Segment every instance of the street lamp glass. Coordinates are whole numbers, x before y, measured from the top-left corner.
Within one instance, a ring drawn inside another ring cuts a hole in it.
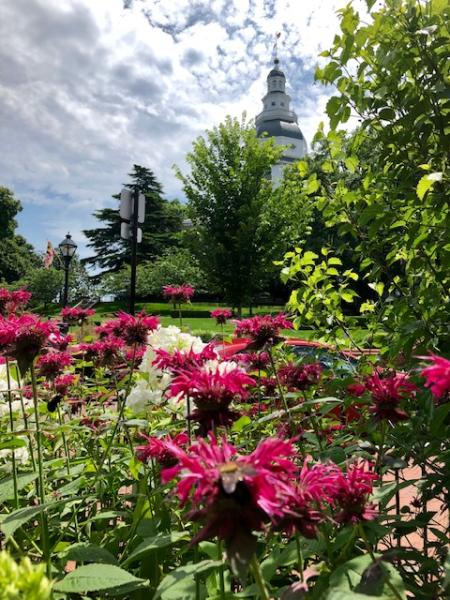
[[[59,244],[59,248],[61,253],[63,257],[69,258],[69,259],[73,257],[76,251],[77,247],[76,243],[72,239],[70,234],[68,233],[63,241]]]

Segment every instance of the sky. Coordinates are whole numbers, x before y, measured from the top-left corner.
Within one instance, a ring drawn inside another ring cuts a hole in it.
[[[19,218],[19,231],[41,252],[49,239],[56,246],[69,230],[84,257],[90,254],[82,230],[97,225],[92,211],[117,204],[110,196],[119,192],[134,163],[152,168],[167,197],[183,199],[182,188],[173,171],[174,163],[186,171],[185,157],[194,139],[230,115],[240,117],[245,110],[250,119],[260,112],[276,33],[280,31],[279,54],[299,124],[309,144],[324,115],[326,102],[334,91],[313,82],[320,51],[329,48],[340,25],[336,11],[346,3],[340,0],[0,0],[0,39],[7,42],[0,45],[0,138],[3,150],[0,154],[0,185],[11,188],[24,206]]]

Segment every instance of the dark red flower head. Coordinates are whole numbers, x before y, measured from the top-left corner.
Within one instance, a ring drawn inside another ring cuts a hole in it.
[[[34,359],[45,345],[50,335],[58,332],[57,323],[50,321],[42,321],[37,315],[31,314],[25,314],[18,316],[11,314],[6,318],[0,317],[0,353],[16,359],[22,374],[26,372]]]
[[[216,351],[210,343],[199,352],[195,352],[191,347],[188,351],[182,351],[176,348],[172,353],[160,348],[155,349],[155,358],[152,363],[155,366],[160,369],[169,371],[173,374],[178,374],[195,367],[203,365],[207,361],[217,359],[218,356]]]
[[[278,372],[281,382],[292,390],[305,390],[319,382],[322,371],[322,367],[320,363],[298,364],[291,363],[282,367]]]
[[[154,458],[161,466],[167,467],[172,466],[177,463],[177,459],[174,455],[168,443],[174,444],[180,448],[185,448],[189,442],[189,438],[186,432],[181,432],[172,438],[169,434],[163,438],[159,438],[142,434],[140,436],[147,440],[147,444],[136,447],[136,457],[143,462],[147,462],[150,458]]]
[[[49,352],[42,355],[38,358],[36,365],[37,366],[39,375],[43,377],[52,378],[59,374],[68,366],[72,364],[73,360],[72,356],[67,352]]]
[[[257,350],[261,349],[268,345],[272,345],[278,343],[281,339],[279,334],[281,329],[292,329],[292,322],[288,320],[284,314],[279,314],[275,316],[269,315],[261,316],[257,316],[243,320],[237,323],[235,332],[238,337],[250,336],[252,349]]]
[[[191,286],[187,284],[177,286],[169,285],[163,286],[163,296],[173,303],[176,304],[186,303],[190,301],[193,296],[196,290]]]
[[[54,380],[54,387],[56,392],[61,395],[66,395],[68,390],[76,383],[77,379],[76,375],[68,373],[70,374],[66,374],[58,375]]]
[[[122,354],[121,352],[124,346],[123,340],[111,337],[101,341],[91,343],[79,344],[80,351],[83,352],[85,360],[92,361],[98,366],[111,366],[116,364],[122,360]]]
[[[159,318],[151,315],[147,315],[143,312],[133,316],[124,312],[119,312],[116,319],[110,320],[95,329],[101,338],[112,337],[122,339],[126,344],[131,345],[137,344],[141,345],[146,343],[149,332],[155,330],[160,324]]]
[[[236,538],[253,539],[252,531],[262,528],[264,522],[283,515],[286,500],[292,493],[290,479],[297,468],[293,460],[296,456],[296,451],[291,442],[272,438],[263,440],[250,455],[246,456],[238,454],[236,448],[223,439],[220,446],[215,438],[211,433],[208,441],[200,439],[186,451],[182,450],[174,444],[169,445],[178,461],[177,465],[162,472],[163,481],[168,481],[178,476],[177,492],[182,505],[190,499],[195,510],[189,515],[195,520],[199,519],[205,522],[205,527],[196,535],[195,542],[218,536],[231,545]]]
[[[346,473],[336,469],[336,481],[335,479],[336,490],[332,501],[335,508],[338,511],[335,517],[339,523],[356,523],[360,521],[364,521],[373,520],[377,513],[374,504],[369,502],[369,497],[373,489],[373,481],[378,480],[378,475],[374,473],[370,464],[364,461],[360,461],[347,466]]]
[[[61,310],[61,316],[66,323],[77,324],[81,324],[87,321],[89,317],[93,316],[96,312],[91,308],[86,309],[78,307],[66,307]]]
[[[436,399],[440,399],[448,394],[450,390],[450,360],[434,355],[427,357],[421,357],[428,360],[432,363],[421,371],[421,376],[426,379],[425,386],[430,388],[433,395]]]
[[[416,386],[409,380],[408,375],[401,373],[397,373],[387,377],[381,378],[380,374],[377,372],[366,379],[365,384],[372,397],[372,405],[368,408],[376,420],[382,420],[386,419],[394,423],[398,421],[407,419],[408,416],[400,405],[402,400],[415,394]]]
[[[216,319],[217,324],[225,324],[227,320],[231,318],[232,316],[232,311],[229,309],[216,309],[212,311],[211,310],[210,314],[212,318]]]
[[[238,416],[230,410],[230,405],[233,400],[240,401],[247,399],[249,395],[249,387],[255,385],[255,380],[250,377],[233,362],[225,362],[212,361],[179,374],[173,381],[170,387],[170,395],[175,396],[181,395],[192,400],[195,408],[190,417],[200,423],[200,431],[203,435],[214,429],[216,425],[228,426]]]

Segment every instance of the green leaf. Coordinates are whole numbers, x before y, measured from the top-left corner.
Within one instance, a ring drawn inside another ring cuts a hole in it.
[[[17,529],[39,514],[47,505],[40,505],[36,506],[30,506],[16,510],[2,518],[0,528],[7,539],[13,535]]]
[[[1,443],[0,444],[0,450],[7,449],[14,449],[23,447],[27,445],[27,441],[25,439],[18,437],[11,437],[11,438]]]
[[[117,590],[126,585],[129,592],[129,585],[133,584],[132,589],[147,585],[148,581],[143,579],[137,578],[119,567],[107,564],[93,563],[95,564],[84,565],[78,568],[64,577],[61,581],[55,583],[54,587],[55,591],[68,593],[83,594],[104,590]]]
[[[344,593],[350,598],[360,598],[375,597],[381,600],[398,600],[398,598],[406,599],[405,587],[403,581],[398,573],[393,566],[388,563],[384,562],[378,557],[374,563],[370,555],[365,554],[357,557],[336,568],[330,576],[329,584],[330,590],[326,597],[327,600],[340,598],[336,594],[337,591]],[[395,588],[397,595],[391,589]]]
[[[0,481],[0,503],[2,503],[9,499],[14,498],[14,481],[12,476],[8,476]],[[32,473],[27,473],[19,474],[17,478],[17,487],[18,491],[22,490],[26,486],[36,480],[38,476],[37,471]]]
[[[235,422],[232,427],[232,431],[237,433],[241,432],[244,428],[252,423],[252,422],[251,418],[245,415],[241,417],[236,421]]]
[[[116,564],[117,562],[116,558],[107,550],[94,544],[87,542],[79,542],[67,547],[64,551],[60,553],[61,558],[67,561],[72,560],[78,562]]]
[[[222,566],[222,562],[220,561],[205,560],[192,564],[184,565],[173,570],[162,580],[155,593],[153,600],[157,600],[159,598],[179,598],[179,590],[184,588],[185,590],[187,584],[194,582],[194,575],[202,573],[208,570]],[[189,596],[181,596],[184,597],[189,598]]]
[[[188,539],[188,532],[178,532],[174,531],[169,534],[163,535],[159,535],[142,540],[144,541],[138,545],[122,564],[125,566],[132,562],[141,558],[150,552],[162,548],[173,545],[183,539]]]
[[[422,200],[427,192],[434,186],[435,182],[442,180],[442,172],[435,172],[422,176],[417,185],[416,192],[420,200]]]

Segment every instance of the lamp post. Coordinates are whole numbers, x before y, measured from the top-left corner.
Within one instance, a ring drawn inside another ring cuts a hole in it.
[[[64,284],[63,305],[64,307],[67,306],[68,300],[69,274],[70,263],[72,259],[75,254],[77,247],[76,243],[72,240],[71,235],[68,233],[63,241],[59,245],[59,249],[62,260],[63,267],[65,274]]]

